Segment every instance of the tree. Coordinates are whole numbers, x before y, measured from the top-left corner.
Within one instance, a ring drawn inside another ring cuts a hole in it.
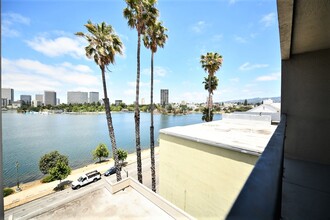
[[[146,33],[144,36],[143,40],[145,47],[151,50],[151,82],[150,99],[151,105],[150,103],[151,109],[150,111],[151,113],[150,138],[150,142],[151,164],[152,187],[152,191],[156,192],[156,178],[155,165],[154,144],[154,122],[153,113],[154,109],[153,98],[153,81],[154,73],[153,75],[154,66],[153,61],[154,63],[154,55],[157,51],[158,46],[162,48],[163,48],[168,37],[165,33],[167,30],[162,24],[161,22],[155,22],[157,23],[151,25],[147,27]]]
[[[81,32],[77,32],[76,35],[83,37],[87,40],[89,44],[85,48],[87,58],[93,58],[96,64],[100,67],[102,78],[103,85],[104,99],[103,98],[106,114],[107,124],[112,147],[112,152],[114,156],[115,166],[119,165],[115,135],[112,120],[110,108],[109,99],[107,94],[107,90],[105,76],[105,70],[109,64],[115,64],[115,54],[122,54],[123,45],[118,35],[115,34],[113,29],[111,25],[108,25],[104,22],[98,24],[94,24],[89,20],[85,26],[90,34],[85,34]],[[119,168],[116,172],[117,181],[121,181],[121,174]]]
[[[99,161],[100,163],[101,161],[103,156],[105,158],[109,156],[109,151],[106,145],[102,143],[100,143],[92,153],[93,155],[93,159],[97,159],[98,157]],[[117,157],[119,161],[118,154],[118,148],[117,150]]]
[[[59,161],[65,163],[67,166],[68,164],[68,157],[64,155],[61,155],[58,151],[54,151],[47,154],[46,154],[40,158],[39,163],[39,167],[40,171],[44,174],[48,174],[50,169],[56,166],[56,165]]]
[[[205,90],[209,90],[209,89],[211,90],[211,94],[213,94],[213,91],[217,89],[219,79],[218,81],[218,78],[216,76],[212,76],[210,81],[209,78],[210,76],[206,77],[204,77],[204,81],[203,82]],[[209,84],[211,81],[211,89],[209,88]]]
[[[220,55],[217,53],[208,52],[206,55],[201,55],[201,59],[200,62],[204,71],[208,73],[209,86],[210,85],[212,85],[211,82],[213,76],[215,76],[216,71],[218,71],[222,65],[223,60],[221,55]],[[210,116],[206,118],[213,120],[213,117],[210,117],[211,116],[212,104],[211,99],[212,101],[212,89],[211,91],[212,86],[208,88],[209,95],[208,102],[208,115]]]
[[[208,122],[213,120],[213,108],[210,112],[209,110],[210,109],[206,107],[206,108],[203,109],[202,116],[202,120]]]
[[[127,159],[128,153],[128,152],[122,149],[118,149],[117,153],[118,151],[118,158],[121,162],[122,163]]]
[[[55,180],[60,180],[60,182],[61,184],[61,180],[65,179],[71,172],[71,168],[68,165],[61,161],[58,161],[55,166],[56,167],[51,168],[49,171],[50,176]]]
[[[244,106],[247,106],[248,104],[247,99],[245,99],[244,102]]]
[[[137,170],[138,180],[141,184],[143,182],[142,173],[141,149],[140,142],[140,119],[139,100],[140,64],[140,53],[141,35],[145,34],[146,28],[151,25],[155,23],[158,15],[158,11],[155,6],[156,0],[125,0],[127,4],[127,8],[124,9],[123,14],[127,21],[130,28],[137,30],[138,37],[137,48],[137,67],[136,90],[135,113],[134,117],[135,119],[136,151],[137,155]]]

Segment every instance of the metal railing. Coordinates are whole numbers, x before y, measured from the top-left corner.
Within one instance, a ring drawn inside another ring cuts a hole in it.
[[[264,151],[260,157],[240,193],[226,218],[227,220],[238,219],[260,219],[264,220],[269,219],[280,219],[281,217],[282,180],[283,174],[283,168],[284,146],[286,123],[286,115],[281,115],[281,121],[271,138]]]

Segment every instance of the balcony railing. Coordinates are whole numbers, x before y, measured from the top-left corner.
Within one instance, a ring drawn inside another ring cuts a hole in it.
[[[270,219],[280,219],[281,215],[282,180],[283,174],[283,166],[284,144],[286,124],[286,115],[281,115],[281,121],[270,140],[251,173],[239,195],[229,213],[226,219],[230,220],[233,219],[263,219],[261,220]]]

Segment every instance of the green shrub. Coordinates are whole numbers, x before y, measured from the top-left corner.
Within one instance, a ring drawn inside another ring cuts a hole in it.
[[[54,181],[53,177],[50,175],[48,175],[44,177],[41,181],[43,183],[48,183]]]
[[[4,188],[3,191],[3,196],[5,197],[14,193],[14,190],[10,188]]]

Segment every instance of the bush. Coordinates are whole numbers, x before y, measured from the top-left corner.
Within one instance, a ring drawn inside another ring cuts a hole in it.
[[[54,181],[53,177],[50,175],[48,175],[44,177],[41,181],[43,183],[48,183]]]
[[[14,193],[15,191],[13,189],[9,188],[4,188],[3,191],[3,196],[5,197]]]

